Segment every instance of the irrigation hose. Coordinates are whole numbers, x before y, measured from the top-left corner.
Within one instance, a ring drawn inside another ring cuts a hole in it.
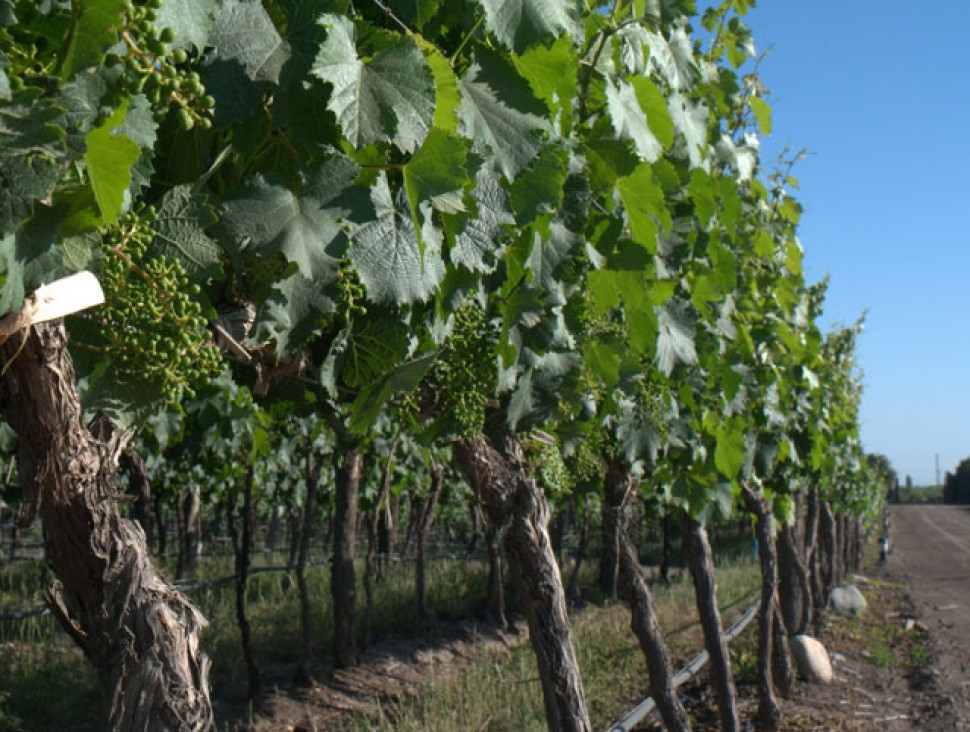
[[[655,709],[656,703],[652,697],[647,697],[633,709],[620,721],[608,728],[608,732],[629,732]],[[697,673],[708,662],[708,654],[705,649],[686,666],[676,674],[673,680],[673,688],[677,688]],[[755,618],[760,607],[760,600],[749,608],[746,612],[725,634],[725,641],[732,642],[751,622]]]

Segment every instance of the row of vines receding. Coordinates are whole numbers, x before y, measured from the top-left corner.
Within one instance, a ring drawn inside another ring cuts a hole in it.
[[[559,542],[562,516],[592,504],[601,508],[599,585],[626,602],[649,669],[649,688],[669,729],[689,729],[628,519],[632,510],[678,526],[696,594],[723,729],[739,729],[735,688],[716,599],[707,526],[748,512],[758,535],[763,588],[759,616],[759,718],[766,729],[780,725],[778,695],[791,687],[787,637],[819,628],[828,593],[860,556],[864,523],[882,512],[883,475],[862,454],[858,414],[862,390],[853,355],[862,322],[823,335],[819,325],[826,285],[806,282],[790,158],[765,167],[758,141],[772,126],[752,36],[742,19],[753,0],[724,0],[698,12],[692,0],[359,0],[100,0],[40,3],[0,0],[0,311],[11,313],[0,350],[4,445],[14,459],[3,490],[24,523],[40,516],[55,582],[46,596],[52,613],[98,669],[112,729],[209,729],[213,726],[203,616],[151,559],[164,502],[177,500],[179,575],[191,572],[203,510],[224,529],[231,553],[250,696],[261,692],[245,599],[261,515],[292,522],[290,557],[304,628],[303,676],[313,664],[312,619],[317,604],[306,579],[315,525],[327,515],[334,665],[353,666],[372,634],[373,587],[398,505],[406,495],[417,564],[418,616],[429,619],[423,567],[435,515],[461,495],[482,527],[491,560],[507,564],[534,648],[550,730],[590,730],[582,676],[572,638]],[[60,322],[19,329],[18,314],[37,286],[83,269],[98,276],[106,303]],[[119,503],[118,464],[135,498]]]

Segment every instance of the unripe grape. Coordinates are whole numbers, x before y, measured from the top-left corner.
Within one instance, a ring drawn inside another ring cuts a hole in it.
[[[178,111],[178,118],[181,126],[185,131],[189,131],[193,129],[195,121],[188,109],[180,108]]]

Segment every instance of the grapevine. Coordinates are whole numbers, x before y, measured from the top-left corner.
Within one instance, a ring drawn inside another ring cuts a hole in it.
[[[139,207],[122,218],[103,234],[103,266],[101,280],[106,300],[98,315],[103,343],[97,347],[111,360],[121,378],[155,386],[165,401],[175,401],[182,391],[191,396],[197,387],[221,371],[222,365],[218,350],[210,340],[201,307],[195,298],[199,293],[199,286],[190,282],[180,262],[148,254],[155,214],[153,207]]]

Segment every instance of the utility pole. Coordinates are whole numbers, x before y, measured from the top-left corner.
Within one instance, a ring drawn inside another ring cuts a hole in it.
[[[935,455],[935,472],[936,480],[935,485],[937,486],[941,485],[940,477],[939,456],[938,451]]]

